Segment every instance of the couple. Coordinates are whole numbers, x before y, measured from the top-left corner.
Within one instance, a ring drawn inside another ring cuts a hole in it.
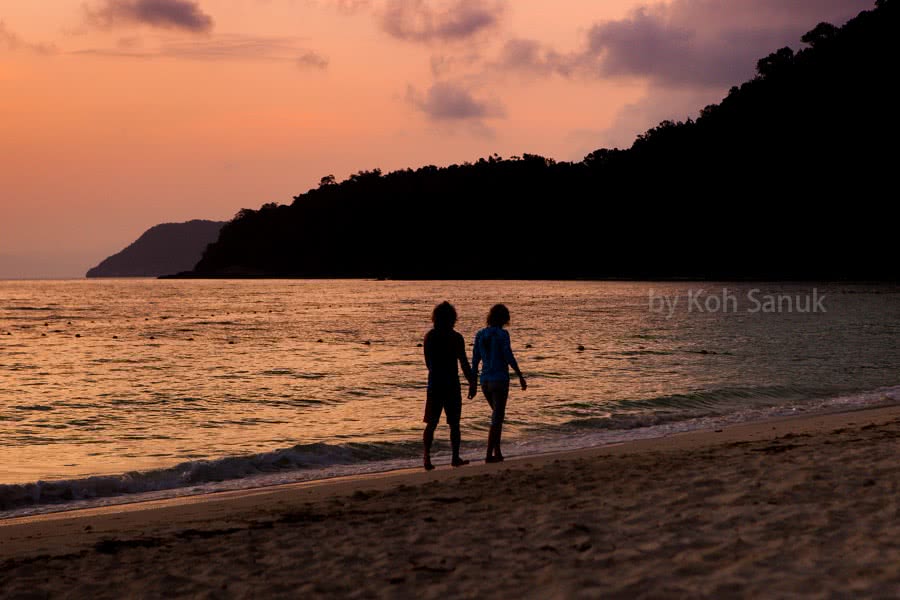
[[[457,319],[456,309],[446,300],[434,308],[432,315],[433,329],[426,334],[424,342],[425,361],[429,371],[424,421],[426,425],[423,436],[424,448],[424,466],[426,470],[434,469],[430,455],[435,430],[443,410],[451,432],[452,466],[457,467],[470,463],[459,456],[461,438],[460,425],[462,398],[457,365],[461,365],[469,384],[468,399],[476,396],[479,365],[484,363],[480,378],[483,392],[492,410],[490,431],[485,462],[501,462],[500,440],[509,389],[509,366],[516,372],[522,391],[527,385],[511,349],[509,333],[503,328],[510,322],[510,314],[506,306],[498,304],[491,308],[487,317],[487,326],[476,334],[471,367],[467,358],[463,336],[454,330]]]

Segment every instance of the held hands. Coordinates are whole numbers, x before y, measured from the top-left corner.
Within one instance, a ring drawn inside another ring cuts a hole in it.
[[[525,376],[519,375],[519,382],[522,390],[525,391],[527,388],[527,383],[524,377]]]
[[[476,383],[473,382],[469,384],[468,399],[472,399],[476,396],[477,392],[477,387]]]

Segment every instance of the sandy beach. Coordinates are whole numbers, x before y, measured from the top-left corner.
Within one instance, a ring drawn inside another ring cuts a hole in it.
[[[507,460],[504,464],[393,473],[31,517],[0,522],[0,594],[4,597],[156,597],[167,596],[242,597],[623,597],[888,597],[900,594],[900,516],[898,500],[900,433],[900,406],[792,418],[562,454]]]

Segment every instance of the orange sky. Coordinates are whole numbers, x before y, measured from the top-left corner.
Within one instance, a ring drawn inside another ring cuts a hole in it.
[[[76,277],[154,224],[198,218],[228,219],[239,209],[273,201],[286,203],[330,173],[341,179],[362,168],[392,169],[470,160],[496,152],[504,156],[529,152],[570,160],[609,143],[627,144],[632,136],[663,117],[685,117],[699,100],[720,99],[728,85],[720,81],[685,86],[665,83],[666,94],[653,101],[654,75],[640,72],[604,76],[575,54],[584,51],[592,25],[625,19],[642,3],[631,0],[518,0],[514,1],[418,0],[169,0],[173,13],[143,13],[147,0],[0,0],[0,277]],[[506,43],[523,38],[566,58],[556,62],[581,65],[575,71],[501,63]],[[664,13],[658,4],[654,14],[676,24],[681,13]]]

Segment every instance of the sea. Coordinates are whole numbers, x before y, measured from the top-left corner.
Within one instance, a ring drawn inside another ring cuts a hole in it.
[[[426,373],[421,344],[435,303],[448,299],[459,310],[458,328],[469,346],[492,304],[505,302],[513,316],[509,328],[515,354],[529,382],[526,392],[512,386],[504,432],[504,454],[514,457],[604,445],[798,414],[900,403],[900,286],[891,284],[795,283],[522,281],[222,280],[106,279],[102,280],[0,281],[0,518],[409,468],[420,467]],[[481,394],[463,403],[463,456],[476,461],[484,455],[490,410]],[[443,422],[437,431],[434,461],[449,464],[449,431]]]

